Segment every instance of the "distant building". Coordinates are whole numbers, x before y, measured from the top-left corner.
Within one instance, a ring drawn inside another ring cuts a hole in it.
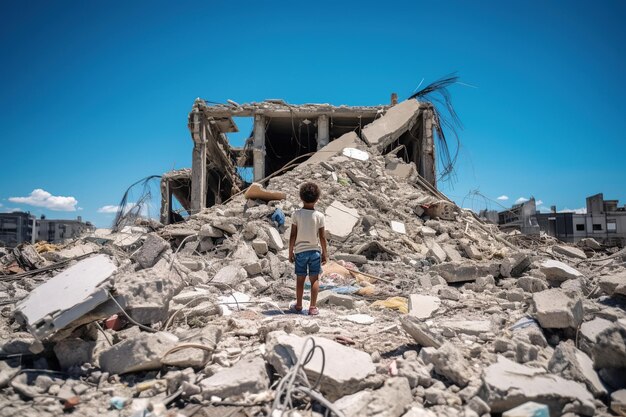
[[[0,246],[14,247],[23,242],[29,242],[34,243],[33,236],[33,230],[35,227],[36,218],[29,213],[19,212],[13,212],[11,213],[0,213]]]
[[[39,220],[29,213],[19,212],[12,213],[0,213],[0,246],[14,247],[24,242],[34,243],[36,241],[46,241],[52,243],[59,243],[67,239],[74,238],[89,230],[95,230],[95,227],[89,222],[83,222],[80,216],[76,219],[69,220],[61,219],[47,219],[43,215]]]
[[[540,231],[565,242],[574,243],[584,238],[593,238],[599,242],[608,245],[626,246],[626,205],[619,207],[618,200],[604,200],[603,194],[601,193],[586,198],[586,212],[557,212],[555,206],[551,207],[551,212],[547,213],[537,212],[534,197],[527,202],[515,205],[509,210],[498,212],[498,223],[503,230],[518,230],[525,234],[539,234]]]

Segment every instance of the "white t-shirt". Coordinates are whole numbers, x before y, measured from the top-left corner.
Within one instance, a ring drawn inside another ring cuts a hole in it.
[[[297,235],[294,249],[294,253],[299,253],[312,250],[322,251],[319,240],[319,229],[324,227],[324,214],[316,210],[304,209],[300,209],[295,211],[292,217],[292,224],[297,226]]]

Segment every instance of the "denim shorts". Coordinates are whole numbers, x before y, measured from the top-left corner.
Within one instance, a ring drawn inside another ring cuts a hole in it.
[[[321,271],[321,253],[316,250],[311,250],[295,254],[295,272],[297,276],[310,276],[319,275]]]

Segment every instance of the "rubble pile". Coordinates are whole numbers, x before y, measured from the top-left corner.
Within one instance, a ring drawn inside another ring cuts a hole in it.
[[[63,248],[47,248],[45,252],[31,246],[4,253],[0,261],[8,274],[0,276],[2,311],[0,378],[0,416],[48,416],[65,414],[110,416],[317,415],[372,416],[380,417],[521,415],[624,415],[626,380],[626,267],[624,256],[562,245],[523,249],[507,241],[507,236],[480,222],[471,212],[459,208],[421,181],[413,168],[393,155],[379,155],[362,143],[351,150],[321,154],[316,163],[304,164],[269,181],[265,188],[286,194],[284,199],[255,188],[254,199],[242,195],[193,215],[185,222],[164,227],[152,221],[114,233],[100,231]],[[287,250],[291,216],[299,206],[298,187],[311,179],[323,190],[317,209],[325,213],[330,258],[321,277],[320,316],[314,317],[287,313],[295,294],[295,281]],[[300,415],[286,412],[300,407]]]

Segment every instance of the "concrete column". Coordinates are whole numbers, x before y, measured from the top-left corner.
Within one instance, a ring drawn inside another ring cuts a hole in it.
[[[207,168],[207,127],[204,122],[200,113],[193,113],[191,119],[190,128],[194,145],[192,156],[191,200],[191,209],[193,214],[197,213],[201,210],[206,207]]]
[[[265,149],[265,117],[262,115],[255,115],[253,133],[254,131],[253,154],[253,180],[258,181],[266,176],[265,169],[265,158],[266,154]]]
[[[317,150],[321,149],[329,143],[329,117],[326,115],[319,115],[317,122],[318,131],[317,138]]]
[[[433,114],[432,110],[428,109],[424,109],[422,112],[422,126],[421,151],[419,171],[420,175],[426,179],[431,185],[436,188],[436,171],[435,154],[434,137]]]

